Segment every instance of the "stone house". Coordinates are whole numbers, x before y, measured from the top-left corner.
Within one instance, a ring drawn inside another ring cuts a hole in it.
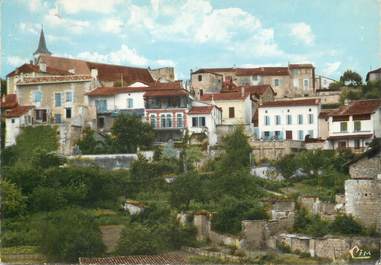
[[[164,82],[171,82],[175,81],[175,72],[173,67],[161,67],[163,68],[158,68],[154,69],[148,68],[148,70],[152,77],[155,81]]]
[[[377,137],[381,137],[381,99],[376,99],[372,100],[360,100],[354,101],[334,111],[332,111],[328,114],[329,120],[329,126],[328,149],[336,149],[349,148],[356,152],[363,152],[372,139]]]
[[[380,68],[373,70],[367,73],[366,79],[367,83],[369,81],[381,81],[381,68]]]
[[[331,84],[337,81],[333,79],[325,76],[319,75],[318,74],[315,78],[315,89],[318,90],[325,90],[329,89],[330,84]]]
[[[339,104],[341,96],[341,90],[339,89],[318,89],[316,90],[316,94],[321,100],[322,104]]]
[[[345,181],[345,205],[346,213],[353,216],[357,220],[368,228],[374,228],[379,232],[381,232],[381,152],[380,139],[374,146],[350,162],[348,163],[351,179]]]
[[[221,91],[222,90],[223,82],[223,75],[222,75],[218,73],[209,71],[206,69],[201,69],[197,71],[196,71],[191,74],[191,86],[195,96],[198,99],[204,95],[204,94],[213,93],[217,93]]]
[[[303,96],[315,96],[315,67],[311,64],[289,64],[288,67],[290,71],[292,83],[290,89],[290,97]]]
[[[217,136],[217,126],[221,125],[222,119],[222,110],[218,107],[214,105],[197,102],[193,102],[192,105],[193,105],[188,114],[189,118],[187,119],[188,123],[188,128],[190,135],[191,139],[194,138],[200,138],[204,136],[208,139],[208,145],[212,146],[216,144],[218,139]]]

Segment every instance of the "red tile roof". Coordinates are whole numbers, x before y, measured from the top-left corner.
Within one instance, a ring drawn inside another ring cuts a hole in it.
[[[366,114],[370,114],[374,113],[377,109],[381,107],[381,99],[375,99],[371,100],[359,100],[351,102],[349,105],[343,106],[336,110],[329,113],[329,116],[342,116],[355,115]]]
[[[157,255],[151,256],[145,255],[147,256],[122,256],[116,257],[94,258],[82,258],[84,257],[79,258],[79,264],[84,265],[105,265],[109,264],[111,265],[132,264],[136,265],[141,264],[187,264],[185,256],[175,255]]]
[[[72,75],[68,71],[56,68],[49,66],[46,67],[46,71],[41,71],[39,65],[29,64],[23,64],[23,65],[17,68],[13,71],[8,74],[7,77],[10,77],[21,74],[22,73],[44,73],[52,75]]]
[[[9,94],[2,97],[0,103],[0,107],[3,109],[10,109],[16,107],[18,103],[17,99],[17,95],[15,94]]]
[[[316,98],[311,98],[309,99],[304,99],[286,100],[282,100],[266,102],[259,106],[260,108],[267,107],[278,107],[297,106],[306,106],[319,105],[320,103],[320,99]]]
[[[269,88],[275,96],[276,94],[271,85],[256,85],[254,86],[243,86],[245,90],[246,91],[251,93],[252,94],[259,96],[263,95]],[[239,87],[238,89],[240,89]]]
[[[236,68],[201,68],[191,74],[208,73],[214,73],[214,74],[222,72],[235,72],[236,70]]]
[[[40,61],[45,63],[49,66],[68,71],[74,69],[76,74],[89,75],[93,68],[98,70],[98,79],[101,81],[120,81],[123,77],[123,82],[127,83],[139,81],[151,83],[155,81],[153,79],[147,68],[130,67],[118,65],[105,64],[92,62],[76,59],[67,58],[51,56],[44,56],[44,55],[40,57]]]
[[[21,106],[19,105],[9,110],[5,113],[5,117],[8,118],[20,117],[21,116],[25,114],[32,108],[34,107],[30,106]]]
[[[232,92],[216,93],[209,94],[205,94],[200,97],[200,100],[203,101],[209,101],[216,100],[214,101],[225,100],[243,100],[247,98],[247,97],[251,94],[247,92],[242,95],[241,91],[236,91]]]
[[[337,110],[335,109],[323,109],[325,110],[321,110],[319,114],[319,119],[325,119],[329,117],[330,112],[335,111]]]
[[[214,106],[212,105],[208,106],[193,106],[189,112],[189,115],[206,114],[210,114],[213,109]]]
[[[66,76],[51,76],[31,77],[25,77],[17,82],[18,85],[26,85],[38,83],[56,83],[74,81],[91,81],[92,79],[90,75],[68,75]]]
[[[292,69],[300,69],[309,68],[313,68],[315,67],[311,64],[289,64],[289,68]]]
[[[338,140],[355,139],[365,139],[373,137],[373,134],[353,134],[351,135],[345,135],[335,136],[331,136],[327,137],[327,140]]]
[[[236,72],[237,77],[238,76],[241,76],[264,75],[278,76],[285,75],[290,75],[288,67],[260,67],[258,68],[238,68]]]

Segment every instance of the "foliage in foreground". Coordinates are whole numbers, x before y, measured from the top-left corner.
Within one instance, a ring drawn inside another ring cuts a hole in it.
[[[89,257],[100,256],[104,253],[105,247],[102,242],[101,233],[99,228],[95,222],[93,217],[78,209],[68,209],[48,214],[41,224],[39,232],[40,236],[38,243],[38,245],[42,253],[51,261],[78,261],[78,257]]]

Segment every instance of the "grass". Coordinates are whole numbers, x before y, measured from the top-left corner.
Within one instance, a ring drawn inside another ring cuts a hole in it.
[[[11,247],[1,248],[1,261],[4,262],[15,264],[41,264],[46,262],[47,261],[45,257],[38,252],[38,248],[35,246],[18,246],[16,247]]]
[[[319,185],[309,185],[308,183],[302,182],[297,182],[292,185],[288,187],[284,188],[281,189],[282,192],[290,197],[296,197],[296,195],[303,196],[314,196],[318,197],[323,201],[331,202],[334,201],[334,192],[326,188],[318,186]]]

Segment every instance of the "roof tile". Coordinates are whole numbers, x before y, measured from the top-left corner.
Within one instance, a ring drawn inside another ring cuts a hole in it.
[[[286,100],[282,100],[272,101],[266,102],[259,106],[260,108],[269,107],[278,107],[297,106],[306,106],[319,105],[320,103],[320,99],[316,98],[310,98],[306,99],[302,99]]]
[[[374,113],[377,109],[381,107],[381,99],[374,99],[372,100],[359,100],[351,102],[349,105],[343,106],[336,110],[329,113],[329,116],[345,116],[352,115],[369,114]]]

